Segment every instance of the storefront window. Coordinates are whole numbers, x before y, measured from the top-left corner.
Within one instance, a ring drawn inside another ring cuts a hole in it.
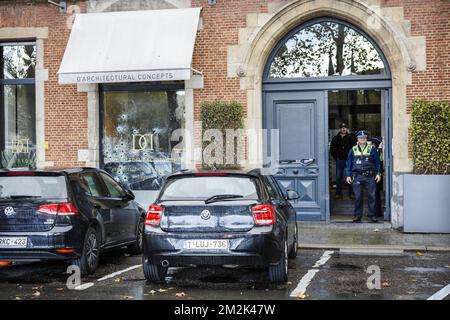
[[[34,158],[36,137],[35,130],[35,87],[34,80],[35,76],[36,54],[36,46],[32,43],[0,43],[0,120],[1,124],[0,137],[0,150],[1,154],[0,163],[0,167],[14,167],[34,165]]]
[[[103,168],[113,176],[117,181],[133,190],[139,202],[145,206],[153,200],[161,186],[163,180],[165,176],[181,168],[181,159],[183,151],[183,140],[176,138],[184,127],[184,113],[185,107],[184,90],[141,91],[103,91],[103,133],[102,146]]]
[[[380,55],[376,49],[368,39],[362,34],[356,30],[338,22],[330,21],[325,21],[310,25],[300,29],[285,41],[278,49],[271,63],[268,74],[268,78],[291,78],[314,77],[342,76],[355,75],[375,75],[385,73],[385,67]]]

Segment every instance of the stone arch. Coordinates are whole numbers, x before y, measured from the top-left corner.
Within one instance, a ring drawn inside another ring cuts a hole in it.
[[[408,147],[405,143],[408,139],[409,117],[406,112],[406,85],[410,78],[410,72],[415,70],[416,63],[409,47],[407,35],[380,13],[380,8],[368,5],[358,0],[297,0],[289,3],[281,8],[254,33],[249,44],[241,55],[242,59],[236,72],[241,79],[241,89],[247,90],[247,129],[258,129],[262,127],[262,80],[264,68],[273,49],[283,36],[300,24],[319,17],[330,17],[346,21],[362,30],[374,40],[385,56],[391,70],[392,79],[393,133],[393,140],[392,147],[395,152],[394,165],[394,171],[411,171],[411,162],[408,156]],[[262,150],[250,149],[247,154],[256,155],[257,159],[250,159],[250,163],[262,163]],[[252,144],[252,148],[259,148],[256,144]]]

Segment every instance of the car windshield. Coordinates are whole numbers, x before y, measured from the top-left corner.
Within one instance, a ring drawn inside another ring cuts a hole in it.
[[[29,197],[49,199],[62,199],[67,198],[67,193],[65,177],[63,176],[0,176],[0,200],[12,198],[25,198]]]
[[[205,200],[217,195],[228,195],[243,196],[241,197],[235,197],[236,200],[257,200],[259,197],[256,179],[244,176],[240,177],[234,176],[207,176],[193,177],[190,176],[186,177],[182,177],[169,180],[167,185],[160,199],[163,201],[172,200]]]

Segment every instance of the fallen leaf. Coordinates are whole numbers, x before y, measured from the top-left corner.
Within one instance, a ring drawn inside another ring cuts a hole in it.
[[[34,294],[32,295],[37,297],[41,295],[42,294],[38,291],[37,291],[33,293]]]
[[[120,297],[125,300],[134,299],[134,297],[133,296],[129,296],[125,295]]]
[[[379,232],[379,229],[377,227],[375,230],[374,228],[374,232]]]
[[[310,295],[308,295],[304,293],[301,292],[297,294],[296,297],[296,298],[301,300],[305,299]]]
[[[183,297],[187,295],[183,292],[178,292],[180,293],[176,293],[175,296],[178,297]]]
[[[386,288],[391,286],[389,282],[386,281],[382,283],[382,287],[385,287]]]
[[[123,280],[120,278],[116,278],[114,281],[117,283],[121,282]]]
[[[17,297],[16,295],[15,300],[21,300],[22,298],[18,296]]]
[[[159,290],[158,288],[158,292],[163,293],[168,291],[169,290],[160,288]]]
[[[148,292],[149,294],[153,295],[157,292],[154,290],[152,290]]]
[[[418,251],[416,252],[416,256],[421,257],[419,256],[423,256],[423,253],[422,253]]]

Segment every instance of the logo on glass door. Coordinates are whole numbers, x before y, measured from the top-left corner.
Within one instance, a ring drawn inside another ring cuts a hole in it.
[[[29,153],[30,151],[29,139],[16,139],[12,141],[11,142],[11,148],[14,153]]]
[[[154,149],[154,134],[149,133],[147,134],[133,134],[132,137],[132,150],[135,151],[151,150],[152,152]]]

